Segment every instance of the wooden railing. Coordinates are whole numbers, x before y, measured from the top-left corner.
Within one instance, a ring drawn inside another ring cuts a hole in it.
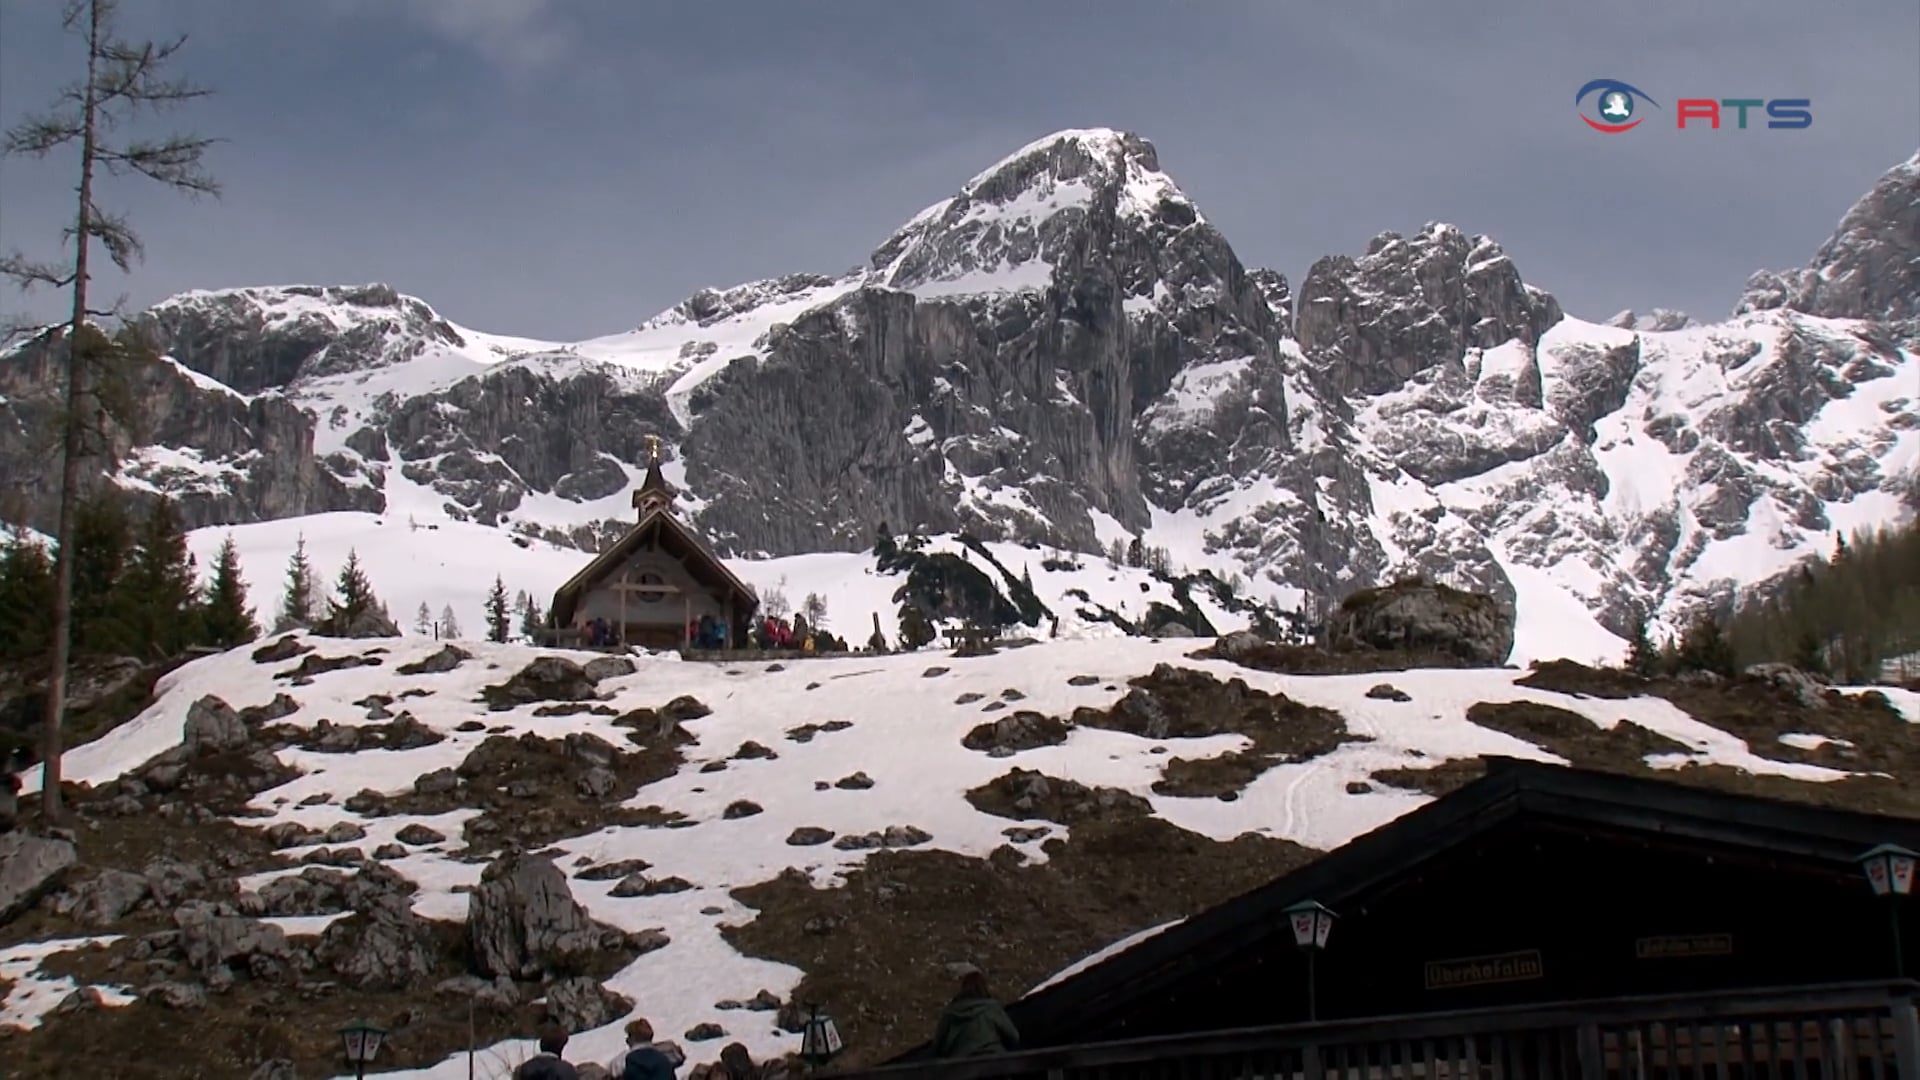
[[[1920,1080],[1920,1030],[1914,1007],[1920,983],[1905,981],[1752,991],[1734,994],[1646,997],[1467,1012],[1423,1014],[1246,1029],[1044,1049],[959,1060],[916,1062],[836,1075],[869,1080],[1160,1080],[1664,1080]]]

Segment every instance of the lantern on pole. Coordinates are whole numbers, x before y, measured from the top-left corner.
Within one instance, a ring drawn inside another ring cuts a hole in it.
[[[1905,962],[1900,923],[1900,900],[1912,894],[1920,854],[1895,844],[1881,844],[1858,856],[1857,860],[1874,894],[1885,899],[1888,905],[1896,978],[1905,978]]]
[[[1285,911],[1295,944],[1305,951],[1307,960],[1308,1021],[1317,1021],[1316,955],[1326,947],[1332,925],[1336,917],[1335,913],[1316,901],[1306,900],[1289,907]]]
[[[338,1030],[343,1040],[346,1061],[354,1066],[357,1080],[363,1080],[367,1065],[373,1061],[386,1031],[362,1019],[357,1019]]]

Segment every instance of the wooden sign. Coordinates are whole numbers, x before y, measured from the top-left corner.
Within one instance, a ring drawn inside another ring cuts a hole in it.
[[[1656,936],[1640,938],[1635,941],[1635,956],[1641,960],[1731,955],[1734,951],[1732,934],[1728,933],[1701,934]]]
[[[1541,979],[1544,973],[1542,956],[1538,950],[1523,950],[1508,953],[1428,961],[1425,965],[1425,989],[1436,990]]]

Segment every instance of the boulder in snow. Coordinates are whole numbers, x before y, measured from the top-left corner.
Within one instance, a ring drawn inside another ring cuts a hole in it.
[[[1446,654],[1471,663],[1497,666],[1505,663],[1514,646],[1515,614],[1513,607],[1487,595],[1468,592],[1416,578],[1354,593],[1329,617],[1327,629],[1328,646],[1338,652],[1367,649]]]

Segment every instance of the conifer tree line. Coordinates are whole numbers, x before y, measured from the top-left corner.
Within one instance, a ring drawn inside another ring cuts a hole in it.
[[[1643,619],[1635,628],[1627,666],[1646,675],[1702,669],[1728,675],[1743,666],[1763,662],[1785,663],[1846,683],[1869,683],[1880,676],[1883,663],[1920,652],[1920,519],[1902,526],[1856,532],[1851,539],[1836,535],[1833,549],[1824,557],[1805,564],[1765,598],[1740,606],[1727,617],[1703,617],[1678,638],[1657,647],[1650,639]]]
[[[1726,633],[1735,652],[1746,662],[1769,660],[1791,663],[1847,683],[1865,683],[1877,678],[1883,662],[1920,651],[1920,518],[1898,527],[1858,531],[1850,538],[1837,537],[1827,557],[1804,566],[1777,593],[1734,614]]]
[[[121,497],[109,495],[87,501],[77,509],[73,545],[73,655],[116,655],[158,660],[176,656],[193,646],[229,648],[254,640],[260,634],[232,539],[225,539],[204,584],[173,505],[162,498],[140,516]],[[0,660],[39,660],[51,654],[54,555],[24,531],[13,531],[0,546]]]

